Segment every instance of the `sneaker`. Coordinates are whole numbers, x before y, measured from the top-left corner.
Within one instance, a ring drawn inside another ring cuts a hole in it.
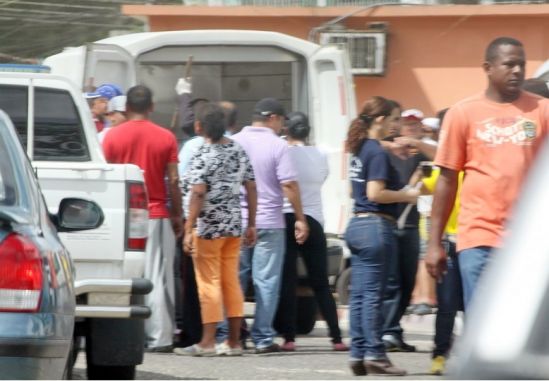
[[[375,375],[373,374],[381,375],[405,376],[408,373],[403,369],[401,369],[393,365],[389,359],[381,359],[379,360],[365,360],[364,365],[368,374]]]
[[[189,347],[181,348],[175,348],[173,352],[177,355],[187,356],[202,357],[211,357],[217,355],[216,348],[203,348],[195,344]]]
[[[413,311],[414,314],[422,316],[424,315],[428,315],[433,313],[433,309],[432,308],[429,304],[425,303],[421,303],[416,305]]]
[[[223,343],[216,344],[216,354],[219,356],[241,356],[243,355],[243,351],[241,347],[238,347],[232,348],[226,343],[228,342],[221,342]]]
[[[340,352],[349,351],[349,347],[348,347],[342,342],[338,342],[340,343],[333,343],[333,351]]]
[[[403,340],[392,335],[384,335],[382,338],[387,352],[416,352],[416,347],[412,345],[406,344]]]
[[[445,370],[445,364],[446,360],[444,356],[438,356],[434,357],[431,363],[430,374],[435,375],[443,375]]]
[[[264,354],[271,353],[280,352],[280,347],[278,344],[274,343],[270,345],[269,346],[256,348],[255,351],[256,354]]]
[[[173,348],[172,344],[167,346],[149,347],[145,348],[145,350],[144,351],[148,353],[172,353]]]
[[[288,352],[292,352],[296,350],[296,346],[294,341],[285,341],[283,345],[279,346],[282,351]]]
[[[349,363],[350,368],[354,376],[363,376],[367,375],[367,371],[363,361],[361,360],[350,360]]]

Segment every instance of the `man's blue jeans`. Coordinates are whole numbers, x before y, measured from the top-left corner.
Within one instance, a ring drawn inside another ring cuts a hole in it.
[[[447,272],[442,279],[436,286],[437,304],[438,304],[435,326],[435,335],[434,339],[435,347],[433,351],[433,358],[437,356],[443,356],[447,357],[452,345],[453,337],[453,331],[456,315],[458,310],[463,310],[463,298],[462,285],[459,264],[459,260],[456,254],[456,248],[455,243],[447,240],[443,240],[443,245],[447,255]]]
[[[493,248],[486,246],[481,246],[463,250],[459,252],[459,266],[462,280],[464,304],[465,310],[467,310],[476,288],[480,277],[490,259]]]
[[[385,259],[389,256],[393,256],[396,249],[393,232],[394,224],[380,216],[371,215],[363,217],[355,217],[350,221],[345,234],[345,239],[352,254],[351,261],[350,329],[351,343],[350,356],[352,360],[372,359],[381,359],[386,357],[382,336],[383,317],[382,312],[382,300],[386,279],[386,272]]]
[[[385,291],[383,299],[383,312],[384,316],[383,335],[389,335],[402,340],[403,332],[400,322],[410,302],[415,283],[420,248],[419,229],[411,227],[393,231],[396,237],[396,249],[392,252],[387,254],[386,261],[386,267],[387,277]]]
[[[276,334],[273,328],[273,321],[277,310],[280,291],[282,271],[285,253],[286,237],[285,239],[286,229],[257,229],[257,244],[252,248],[242,246],[240,260],[240,280],[242,289],[245,294],[251,274],[255,293],[255,310],[254,323],[250,333],[256,348],[264,348],[271,345]]]

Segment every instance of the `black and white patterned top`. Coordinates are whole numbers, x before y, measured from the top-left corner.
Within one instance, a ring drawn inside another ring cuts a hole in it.
[[[199,215],[197,223],[197,233],[199,237],[206,239],[213,239],[223,237],[241,237],[242,222],[240,201],[239,197],[241,186],[245,181],[255,181],[253,168],[247,155],[242,147],[237,143],[231,140],[228,144],[203,144],[192,157],[188,170],[183,181],[189,185],[184,187],[185,191],[189,193],[192,185],[205,184],[207,189],[203,207]]]

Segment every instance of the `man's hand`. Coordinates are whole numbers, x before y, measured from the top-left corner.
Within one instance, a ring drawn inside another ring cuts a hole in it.
[[[254,227],[247,227],[244,237],[244,245],[248,247],[252,247],[255,246],[257,238],[256,228]]]
[[[183,250],[186,255],[191,256],[193,255],[194,249],[193,235],[192,231],[186,233],[184,238],[183,241]]]
[[[186,93],[188,94],[192,93],[192,88],[191,79],[190,77],[188,78],[179,78],[179,79],[175,87],[175,90],[178,95],[181,95]]]
[[[173,216],[175,217],[171,217],[171,220],[172,228],[176,237],[178,239],[182,237],[183,229],[183,222],[181,218],[182,217]]]
[[[309,233],[309,227],[306,221],[296,221],[294,226],[295,236],[296,241],[298,244],[302,244],[307,240]]]
[[[447,273],[447,254],[440,242],[436,244],[430,244],[428,245],[426,254],[424,259],[428,273],[434,278],[438,281],[441,281],[443,276]]]

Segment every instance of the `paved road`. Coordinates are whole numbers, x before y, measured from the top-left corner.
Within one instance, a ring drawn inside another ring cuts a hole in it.
[[[348,353],[338,353],[330,351],[330,344],[324,322],[319,321],[311,334],[297,339],[297,352],[260,355],[247,353],[242,357],[225,358],[221,357],[204,358],[184,357],[171,354],[161,354],[147,353],[143,364],[138,367],[137,378],[142,380],[159,379],[195,379],[199,380],[236,379],[256,380],[261,379],[292,379],[296,380],[317,379],[348,379],[353,377],[347,366]],[[403,322],[408,342],[417,346],[419,352],[389,354],[394,363],[408,370],[408,376],[404,379],[439,379],[427,373],[430,363],[430,351],[432,345],[434,314],[421,317],[415,316],[404,317]],[[85,379],[85,353],[80,353],[74,373],[74,379]],[[341,324],[345,335],[348,331],[348,322],[346,318],[346,310],[341,310]]]

